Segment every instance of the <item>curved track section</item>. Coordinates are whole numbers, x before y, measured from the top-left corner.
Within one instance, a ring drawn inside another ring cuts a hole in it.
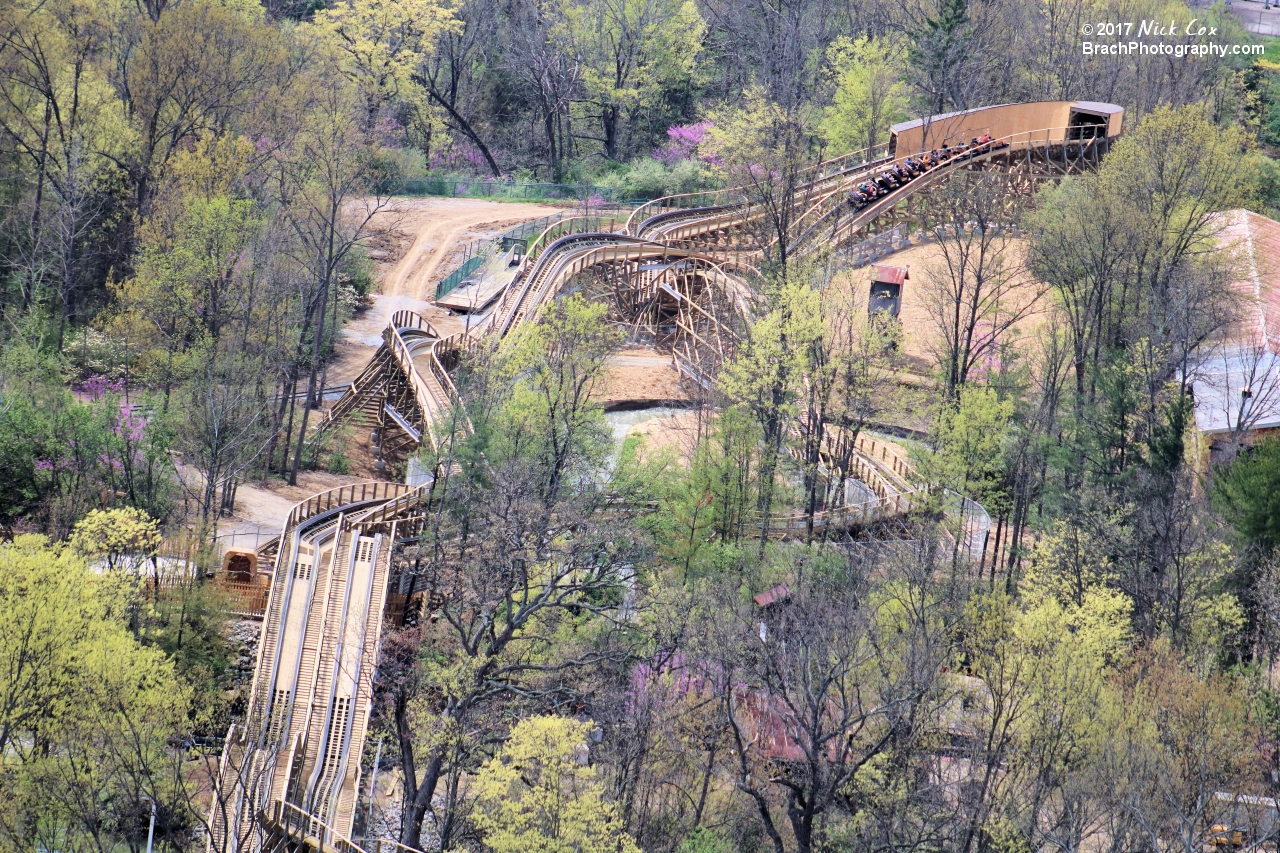
[[[639,206],[629,217],[626,227],[627,233],[657,239],[664,230],[683,222],[706,220],[709,228],[715,224],[713,220],[724,218],[727,222],[739,217],[748,206],[746,200],[748,194],[741,186],[721,190],[684,194],[657,199]],[[805,169],[799,176],[798,185],[802,192],[828,185],[847,182],[848,176],[864,173],[875,164],[884,161],[889,155],[889,144],[883,144],[874,148],[855,151]]]
[[[631,286],[641,292],[652,289],[653,273],[671,264],[684,264],[686,269],[715,269],[725,273],[726,262],[711,255],[637,237],[602,233],[585,233],[558,239],[540,255],[527,274],[513,287],[495,315],[493,330],[498,337],[506,335],[537,311],[540,306],[578,275],[598,267],[632,268]],[[731,299],[744,311],[748,310],[750,291],[739,276],[722,278]],[[734,264],[728,264],[734,273],[741,272]]]
[[[1011,152],[1025,153],[1023,165],[1049,176],[1097,166],[1098,158],[1120,134],[1123,110],[1113,104],[1079,101],[1058,101],[996,106],[929,117],[893,126],[887,145],[852,153],[812,168],[798,182],[793,201],[794,235],[789,251],[814,249],[820,236],[829,248],[845,243],[904,200],[940,182],[942,175],[982,166],[985,160],[1012,161]],[[627,221],[627,232],[650,239],[681,244],[734,241],[762,216],[760,205],[751,203],[751,193],[740,187],[659,199],[638,208]],[[857,222],[850,222],[849,211],[839,211],[846,196],[855,186],[928,151],[963,145],[985,135],[994,142],[985,156],[943,156],[927,182],[913,180],[876,199],[874,210],[858,210]],[[841,227],[827,229],[833,209]],[[1002,149],[1012,149],[1003,155],[990,156]]]
[[[1069,140],[1070,128],[1053,128],[1034,132],[1012,134],[944,156],[939,163],[915,175],[896,189],[863,205],[850,204],[844,193],[827,193],[807,209],[797,221],[794,235],[788,249],[791,254],[801,254],[821,248],[847,245],[912,196],[936,188],[957,172],[996,168],[1009,172],[1021,171],[1040,180],[1096,168],[1111,141],[1103,135]],[[900,158],[893,165],[902,166],[908,158]]]
[[[383,341],[370,362],[326,414],[308,440],[314,442],[327,431],[360,415],[384,440],[392,434],[395,445],[381,444],[383,454],[408,446],[428,445],[437,448],[446,439],[439,428],[457,395],[445,364],[454,360],[463,340],[462,335],[442,336],[418,313],[399,311],[383,334]]]
[[[392,556],[397,541],[417,533],[430,488],[372,481],[321,493],[294,508],[278,537],[259,552],[275,565],[246,720],[228,733],[210,819],[209,849],[218,853],[310,849],[361,853],[347,837],[352,826]],[[753,311],[751,251],[734,244],[761,214],[740,188],[656,200],[636,209],[620,235],[614,221],[558,221],[532,243],[521,270],[497,307],[471,327],[471,336],[443,336],[414,312],[397,312],[371,362],[324,417],[313,437],[360,415],[375,429],[384,454],[426,445],[439,448],[452,437],[448,415],[458,397],[449,375],[463,349],[513,333],[559,293],[577,286],[611,302],[612,319],[651,330],[691,380],[706,385]],[[1120,108],[1085,101],[991,107],[896,125],[887,147],[847,155],[809,169],[792,201],[796,225],[789,250],[803,252],[846,243],[891,216],[904,200],[928,190],[958,170],[996,165],[1062,174],[1093,165],[1120,131]],[[909,462],[864,436],[856,439],[832,428],[821,451],[823,466],[862,483],[865,499],[821,513],[812,521],[813,527],[846,527],[909,511],[916,499]],[[850,189],[923,151],[989,134],[992,142],[960,149],[870,201],[849,201]],[[769,519],[770,533],[783,537],[809,532],[810,520],[798,516]],[[984,543],[985,529],[961,527],[956,546],[973,552]]]

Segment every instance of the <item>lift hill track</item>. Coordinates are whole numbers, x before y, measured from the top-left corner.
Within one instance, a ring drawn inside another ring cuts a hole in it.
[[[211,819],[210,849],[219,853],[267,853],[305,848],[356,853],[361,849],[348,838],[353,823],[393,549],[421,527],[427,488],[373,481],[324,492],[294,507],[278,538],[260,551],[260,564],[274,567],[247,716],[227,737]],[[444,336],[414,312],[396,313],[373,359],[325,416],[317,434],[361,412],[376,428],[384,455],[401,454],[447,441],[446,415],[456,395],[449,373],[467,347],[493,343],[536,315],[538,309],[568,285],[589,282],[592,295],[607,300],[616,319],[653,332],[689,381],[708,384],[751,315],[753,264],[760,253],[750,237],[761,212],[740,189],[662,198],[637,208],[616,230],[600,230],[600,218],[557,222],[529,245],[518,273],[497,304],[461,335]],[[831,160],[811,170],[795,199],[792,254],[842,247],[903,223],[927,224],[928,193],[957,171],[986,168],[1007,174],[1009,193],[1029,192],[1038,181],[1093,168],[1121,131],[1122,109],[1085,101],[994,106],[894,125],[888,145]],[[914,497],[909,461],[863,435],[855,441],[833,429],[822,451],[824,463],[864,482],[873,497],[862,503],[827,510],[816,521],[820,526],[843,527],[910,510]],[[993,143],[958,154],[859,210],[846,202],[850,189],[913,155],[987,134]],[[771,518],[772,533],[782,537],[804,530],[804,517]],[[967,532],[958,548],[977,547]],[[399,846],[379,841],[380,851]]]

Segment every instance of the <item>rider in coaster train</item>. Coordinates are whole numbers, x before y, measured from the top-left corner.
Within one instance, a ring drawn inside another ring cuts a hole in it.
[[[873,183],[868,182],[864,182],[857,185],[853,191],[849,193],[849,203],[856,210],[862,209],[880,196],[884,195],[884,191]]]
[[[851,206],[857,209],[863,208],[879,194],[876,188],[871,184],[865,182],[856,186],[853,191],[849,193],[848,200]]]

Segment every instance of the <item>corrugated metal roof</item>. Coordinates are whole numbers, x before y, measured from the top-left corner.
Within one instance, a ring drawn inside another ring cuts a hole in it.
[[[788,586],[784,584],[777,586],[758,595],[754,596],[754,601],[762,608],[782,600],[789,598],[791,592]]]
[[[1280,223],[1243,209],[1223,212],[1218,244],[1236,256],[1238,277],[1227,285],[1241,300],[1241,315],[1237,323],[1227,331],[1223,339],[1208,347],[1193,369],[1193,385],[1196,403],[1196,422],[1202,432],[1209,434],[1268,429],[1280,426]]]
[[[1232,339],[1252,343],[1264,341],[1271,351],[1280,354],[1280,223],[1246,210],[1233,210],[1222,214],[1224,222],[1219,238],[1220,245],[1238,256],[1240,277],[1230,283],[1230,288],[1245,301],[1247,309],[1240,325],[1231,332]]]
[[[884,265],[871,265],[872,277],[872,281],[886,283],[902,285],[908,278],[908,267],[900,267]]]
[[[1280,357],[1261,347],[1232,344],[1227,344],[1212,349],[1193,366],[1193,386],[1197,426],[1204,434],[1218,434],[1269,429],[1280,426]]]

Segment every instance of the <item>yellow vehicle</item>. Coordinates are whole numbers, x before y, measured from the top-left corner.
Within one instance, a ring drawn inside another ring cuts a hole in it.
[[[1236,849],[1244,847],[1247,842],[1247,833],[1239,829],[1231,829],[1227,824],[1214,824],[1210,829],[1209,844],[1215,847],[1225,847],[1229,849]]]

